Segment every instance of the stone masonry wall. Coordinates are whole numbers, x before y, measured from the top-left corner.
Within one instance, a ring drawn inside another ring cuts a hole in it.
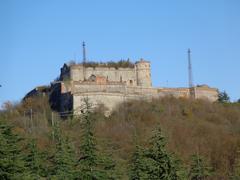
[[[71,102],[73,110],[74,110],[78,113],[79,109],[82,105],[83,101],[83,98],[88,97],[92,103],[96,106],[103,104],[111,111],[120,103],[133,99],[138,100],[150,100],[154,98],[158,98],[171,95],[178,98],[186,98],[190,97],[190,93],[189,88],[153,88],[151,80],[151,71],[150,62],[141,59],[140,61],[136,62],[134,68],[119,68],[117,69],[113,67],[91,67],[83,68],[83,64],[64,65],[61,70],[61,76],[60,74],[61,84],[61,93],[64,97],[61,102],[66,104],[61,104],[61,107],[70,106],[67,103]],[[198,99],[206,99],[212,102],[216,101],[218,97],[218,90],[214,88],[210,88],[207,86],[199,86],[195,88],[195,97]]]
[[[139,100],[150,100],[154,98],[158,98],[171,95],[178,98],[180,97],[185,98],[189,97],[189,88],[157,88],[137,87],[130,87],[123,84],[115,84],[99,85],[88,83],[90,84],[84,84],[78,83],[80,84],[75,84],[72,91],[73,95],[73,106],[74,110],[78,110],[82,105],[83,101],[81,100],[85,97],[88,97],[92,103],[96,106],[103,104],[107,107],[109,111],[112,111],[118,104],[132,99]],[[206,99],[213,102],[217,100],[218,93],[216,89],[210,88],[196,88],[196,98]]]
[[[104,77],[109,82],[122,82],[128,85],[129,86],[137,86],[152,87],[150,62],[142,59],[141,60],[136,62],[134,66],[134,67],[121,68],[121,67],[117,68],[113,67],[84,67],[83,64],[74,64],[70,65],[64,64],[65,65],[61,68],[61,72],[60,79],[62,81],[67,79],[72,81],[81,82],[88,80],[92,75]]]
[[[85,75],[85,79],[87,79],[92,75],[104,76],[109,81],[121,82],[125,82],[129,85],[137,86],[136,72],[135,68],[117,68],[119,69],[114,68],[102,67],[98,67],[94,68],[90,67],[84,69],[82,65],[74,65],[76,66],[72,66],[70,72],[70,76],[73,81],[83,81],[84,79],[84,73]]]

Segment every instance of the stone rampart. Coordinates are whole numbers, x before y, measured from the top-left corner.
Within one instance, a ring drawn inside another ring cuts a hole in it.
[[[130,100],[149,100],[154,98],[158,98],[166,96],[173,96],[178,98],[182,97],[183,98],[188,98],[190,93],[188,88],[154,88],[140,87],[138,86],[134,87],[130,87],[123,84],[117,84],[97,85],[93,83],[91,84],[84,84],[78,83],[80,84],[76,84],[72,90],[73,96],[73,107],[76,111],[80,106],[81,108],[83,101],[81,100],[85,97],[89,97],[90,101],[96,106],[103,104],[107,107],[110,112],[120,103]],[[211,88],[206,88],[196,87],[195,94],[196,92],[196,98],[209,100],[213,102],[217,100],[217,96],[218,94],[217,89]]]
[[[80,108],[83,102],[81,99],[85,97],[89,97],[89,98],[95,106],[102,104],[104,104],[110,111],[115,108],[118,104],[128,100],[135,99],[144,99],[148,100],[154,98],[158,98],[166,96],[173,96],[179,98],[185,98],[192,97],[193,91],[196,99],[206,99],[213,102],[217,100],[218,96],[218,90],[214,88],[211,88],[205,85],[194,87],[190,92],[189,88],[153,88],[151,80],[151,67],[150,62],[142,59],[136,62],[134,66],[131,67],[121,68],[99,66],[93,67],[85,67],[81,64],[64,65],[61,69],[61,73],[60,77],[61,83],[61,93],[66,95],[67,98],[61,101],[65,103],[69,100],[68,95],[72,96],[73,110],[76,110]]]

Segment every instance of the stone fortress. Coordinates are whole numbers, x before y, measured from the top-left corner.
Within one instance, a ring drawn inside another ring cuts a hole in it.
[[[129,62],[128,66],[121,67],[121,66],[116,67],[104,64],[96,64],[93,66],[83,63],[78,64],[74,63],[64,64],[61,69],[61,73],[59,79],[51,84],[49,92],[50,100],[54,109],[60,112],[67,111],[73,111],[77,114],[81,112],[82,103],[84,98],[88,97],[91,103],[95,106],[99,106],[104,105],[109,113],[120,103],[130,100],[150,100],[154,98],[158,98],[170,95],[176,97],[191,98],[194,93],[194,98],[200,98],[208,100],[212,102],[216,101],[218,97],[218,90],[215,88],[211,88],[206,85],[198,86],[191,88],[158,88],[152,87],[151,74],[151,62],[141,59],[134,64]]]

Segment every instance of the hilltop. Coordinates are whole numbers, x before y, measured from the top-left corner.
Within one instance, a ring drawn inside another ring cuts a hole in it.
[[[198,154],[204,157],[206,164],[212,168],[213,172],[210,179],[227,179],[234,174],[239,159],[240,127],[240,103],[213,103],[203,100],[190,100],[182,98],[178,99],[173,97],[163,97],[165,98],[156,99],[150,102],[146,101],[130,101],[119,105],[108,118],[104,116],[104,107],[96,109],[91,116],[94,120],[94,133],[98,143],[98,147],[103,153],[111,154],[113,159],[116,163],[116,168],[122,179],[127,179],[129,164],[131,160],[131,156],[134,151],[134,136],[138,136],[139,144],[143,147],[148,147],[148,139],[153,135],[153,131],[159,124],[167,141],[167,148],[168,152],[174,153],[182,162],[184,169],[188,171],[191,164],[191,155]],[[5,106],[5,111],[1,112],[0,117],[1,121],[10,124],[14,125],[14,132],[21,135],[27,141],[32,138],[37,139],[38,148],[42,151],[46,151],[49,156],[54,152],[55,141],[54,143],[51,137],[53,121],[59,122],[62,132],[77,149],[81,143],[81,138],[82,126],[76,115],[68,118],[70,119],[64,121],[56,114],[52,113],[47,99],[36,97],[38,98],[29,99],[17,105],[13,106],[9,105]],[[32,116],[28,110],[32,109]]]

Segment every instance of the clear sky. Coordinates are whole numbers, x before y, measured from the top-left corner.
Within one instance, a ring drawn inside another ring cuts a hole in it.
[[[143,58],[150,61],[152,65],[152,75],[153,85],[159,87],[181,87],[188,86],[187,59],[187,49],[191,47],[194,79],[194,84],[205,84],[227,91],[233,101],[240,98],[240,9],[240,0],[234,0],[117,0],[10,0],[0,0],[0,80],[0,104],[6,100],[19,101],[30,90],[39,85],[47,85],[58,76],[62,65],[75,57],[80,62],[82,58],[81,44],[84,39],[87,49],[87,59],[103,61],[125,59],[129,58],[133,61]]]

